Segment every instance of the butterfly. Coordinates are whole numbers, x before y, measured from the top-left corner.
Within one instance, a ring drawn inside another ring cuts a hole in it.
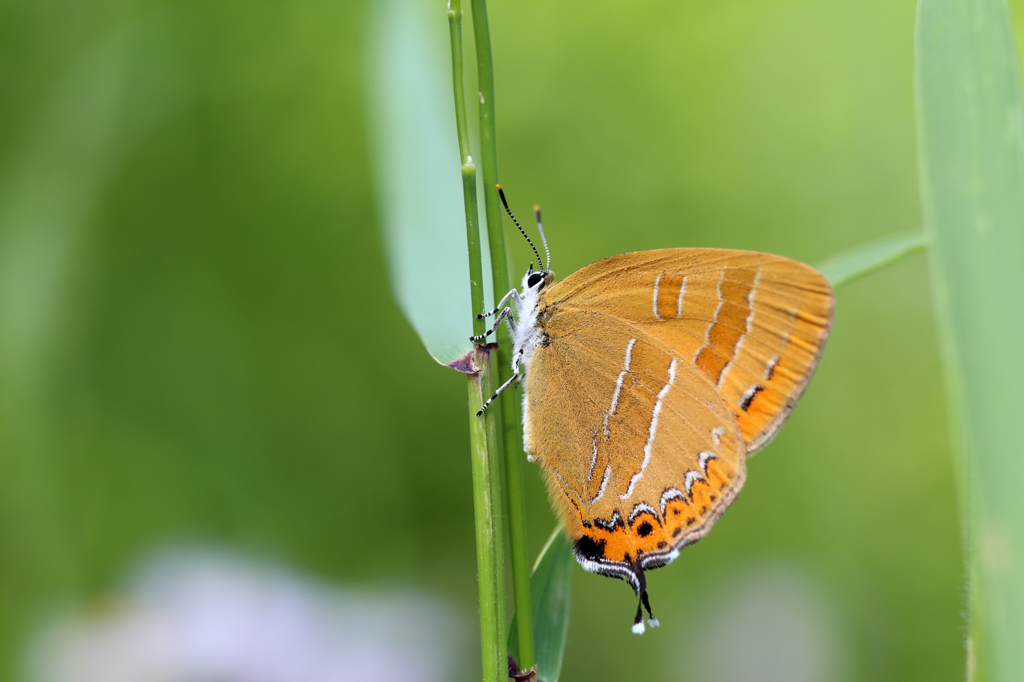
[[[632,631],[641,635],[645,629],[641,605],[648,611],[648,625],[657,626],[647,594],[644,572],[672,563],[682,548],[702,538],[739,494],[746,477],[745,460],[774,437],[810,381],[831,327],[834,299],[830,281],[811,267],[783,257],[759,252],[703,248],[673,248],[622,254],[592,263],[556,283],[537,206],[536,219],[548,258],[542,270],[539,253],[510,210],[499,185],[502,203],[536,254],[538,271],[530,264],[519,290],[512,289],[487,316],[497,315],[493,328],[472,340],[479,343],[506,321],[513,339],[512,376],[480,409],[481,415],[495,397],[517,380],[523,384],[524,445],[529,460],[541,465],[554,508],[572,542],[574,556],[586,571],[627,580],[639,598]]]

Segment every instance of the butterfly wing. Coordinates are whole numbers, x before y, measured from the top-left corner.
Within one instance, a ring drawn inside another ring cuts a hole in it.
[[[754,252],[713,249],[667,249],[625,254],[605,259],[579,270],[545,292],[544,304],[553,312],[586,311],[614,316],[660,341],[701,370],[735,414],[749,455],[767,443],[781,426],[810,380],[832,324],[833,292],[827,279],[810,267],[783,257]]]
[[[705,374],[661,339],[605,312],[577,309],[549,310],[543,319],[544,341],[534,352],[529,365],[524,419],[526,448],[544,470],[554,504],[574,542],[576,557],[586,570],[626,578],[639,592],[642,571],[671,562],[682,546],[702,537],[741,489],[745,474],[745,448],[736,418]]]

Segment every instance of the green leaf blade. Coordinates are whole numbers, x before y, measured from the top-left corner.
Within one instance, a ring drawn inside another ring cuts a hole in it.
[[[544,682],[557,682],[561,668],[568,629],[571,573],[574,560],[569,543],[560,529],[556,528],[538,557],[530,577],[530,585],[538,679]],[[518,642],[516,620],[514,615],[509,630],[508,648],[510,652],[517,649]]]
[[[1017,433],[1020,416],[1024,411],[1024,352],[1024,140],[1015,46],[1004,0],[920,0],[917,17],[915,79],[922,203],[931,245],[932,282],[944,352],[955,445],[960,454],[961,501],[971,560],[969,675],[972,679],[1005,682],[1019,678],[1024,660],[1024,574],[1024,516],[1024,463]]]
[[[393,293],[405,315],[434,359],[445,365],[464,357],[472,348],[469,337],[473,334],[464,206],[451,77],[446,75],[441,47],[447,44],[448,26],[443,7],[429,16],[415,0],[384,0],[379,4],[370,42],[368,87],[374,136],[372,149],[385,250]],[[485,291],[489,289],[489,264],[484,257]]]
[[[923,231],[914,231],[887,236],[850,250],[830,259],[818,266],[818,270],[829,279],[835,288],[873,273],[895,263],[908,255],[924,251],[927,247],[927,237]]]

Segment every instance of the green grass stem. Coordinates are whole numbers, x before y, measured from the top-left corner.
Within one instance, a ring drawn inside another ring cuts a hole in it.
[[[474,313],[473,335],[481,335],[485,329],[485,320],[475,318],[475,314],[484,310],[483,275],[478,204],[477,200],[475,165],[471,156],[468,123],[464,93],[463,16],[460,0],[450,0],[448,9],[452,62],[454,100],[462,176],[470,272],[470,285],[472,309]]]
[[[510,553],[515,609],[522,616],[517,621],[518,650],[515,655],[521,669],[531,669],[535,663],[534,641],[532,627],[528,547],[525,516],[525,501],[522,479],[522,462],[525,456],[522,450],[520,405],[515,391],[509,389],[499,401],[500,426],[503,444],[502,454],[505,467],[505,488],[510,540]],[[494,295],[497,301],[512,288],[503,231],[502,210],[496,188],[498,181],[495,114],[494,73],[487,14],[486,0],[472,0],[472,8],[478,77],[479,127],[481,142],[481,162]],[[505,328],[499,331],[499,348],[496,354],[498,384],[511,377],[510,356],[511,343]]]
[[[498,415],[492,409],[482,419],[476,414],[493,389],[490,351],[477,347],[474,351],[474,363],[480,372],[469,377],[469,411],[477,557],[482,668],[483,682],[496,682],[506,677],[505,641],[503,635],[505,623],[505,605],[503,537],[500,515],[501,474],[496,453],[500,444],[498,437]],[[465,209],[474,336],[483,333],[486,321],[476,318],[476,313],[483,310],[484,302],[482,260],[475,166],[470,154],[468,123],[464,94],[462,9],[459,0],[451,0],[448,11],[453,72],[453,86]]]
[[[497,577],[502,571],[500,521],[493,512],[495,503],[493,483],[494,476],[493,461],[488,448],[494,429],[494,419],[477,417],[476,413],[492,390],[489,350],[477,347],[474,351],[474,362],[481,372],[468,376],[470,436],[479,599],[480,628],[483,682],[499,682],[507,677],[505,654],[503,605],[504,595]]]

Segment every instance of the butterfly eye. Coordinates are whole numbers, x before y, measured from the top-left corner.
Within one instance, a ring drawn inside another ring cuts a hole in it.
[[[539,272],[534,274],[530,275],[527,281],[527,287],[532,288],[536,286],[543,280],[543,276]]]

